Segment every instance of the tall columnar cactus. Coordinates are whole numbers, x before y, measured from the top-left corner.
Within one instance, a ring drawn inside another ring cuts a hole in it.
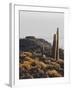
[[[56,61],[56,42],[57,44],[56,39],[56,35],[55,33],[53,37],[53,41],[52,52],[52,56]]]
[[[57,51],[56,49],[57,53],[56,51],[57,57],[56,55],[56,60],[59,60],[59,28],[57,28]]]

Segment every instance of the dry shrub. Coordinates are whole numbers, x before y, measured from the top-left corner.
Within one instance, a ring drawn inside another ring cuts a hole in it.
[[[60,69],[60,65],[58,63],[54,62],[50,62],[49,65],[48,63],[46,68],[47,70],[50,69],[50,70],[54,69],[58,71]]]
[[[43,62],[41,61],[38,61],[36,60],[35,62],[38,67],[44,69],[48,66]]]
[[[60,68],[60,64],[59,64],[55,62],[51,62],[51,65],[53,65],[53,68],[57,70],[61,69]]]
[[[24,59],[24,61],[28,61],[33,62],[34,60],[30,57],[26,56]]]
[[[34,77],[28,73],[24,73],[21,77],[20,75],[20,79],[32,79]]]
[[[48,70],[48,72],[47,72],[49,77],[61,77],[61,73],[60,75],[56,70]]]
[[[61,67],[64,68],[64,61],[61,59],[60,59],[56,61],[59,65],[60,64]]]
[[[19,56],[22,57],[26,56],[23,51],[19,53]]]
[[[25,55],[31,57],[32,57],[32,53],[30,52],[24,52]]]
[[[35,61],[30,57],[26,56],[22,59],[21,58],[19,62],[23,64],[27,61],[32,63],[33,62]]]
[[[20,56],[27,56],[32,57],[32,53],[30,52],[20,52]]]
[[[51,60],[48,60],[46,59],[42,61],[46,64],[50,64],[51,62]]]
[[[26,64],[22,64],[18,67],[24,68],[28,70],[30,69],[30,64],[28,63],[24,63]]]
[[[41,62],[38,63],[41,65],[41,68],[45,69],[47,66],[45,63]]]
[[[48,70],[49,68],[50,70],[54,69],[54,65],[48,64],[47,65],[46,69]]]
[[[59,64],[55,62],[51,62],[50,64],[54,65],[59,66]]]
[[[25,69],[29,70],[34,62],[33,60],[28,60],[30,61],[24,61],[24,63],[19,65],[21,66],[19,67],[27,68]]]

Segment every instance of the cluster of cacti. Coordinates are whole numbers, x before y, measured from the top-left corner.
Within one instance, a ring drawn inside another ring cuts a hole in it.
[[[57,28],[57,31],[55,35],[54,33],[53,42],[52,52],[52,56],[55,60],[59,60],[59,28]]]

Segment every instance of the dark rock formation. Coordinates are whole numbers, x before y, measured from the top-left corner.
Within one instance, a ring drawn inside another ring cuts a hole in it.
[[[19,47],[20,51],[29,51],[33,53],[35,52],[38,53],[42,54],[43,53],[47,56],[51,56],[51,44],[43,39],[36,38],[31,36],[32,37],[29,36],[23,39],[20,39],[19,42]],[[43,50],[43,48],[44,48],[44,49]]]

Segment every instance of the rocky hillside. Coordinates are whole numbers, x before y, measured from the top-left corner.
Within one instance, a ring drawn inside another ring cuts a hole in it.
[[[47,41],[41,38],[36,38],[33,36],[27,36],[27,37],[19,40],[19,47],[20,51],[30,52],[37,55],[41,56],[43,54],[47,57],[51,57],[52,55],[51,54],[52,50],[52,46],[51,43],[50,43]],[[61,59],[64,59],[64,50],[63,49],[59,49],[59,55]]]

